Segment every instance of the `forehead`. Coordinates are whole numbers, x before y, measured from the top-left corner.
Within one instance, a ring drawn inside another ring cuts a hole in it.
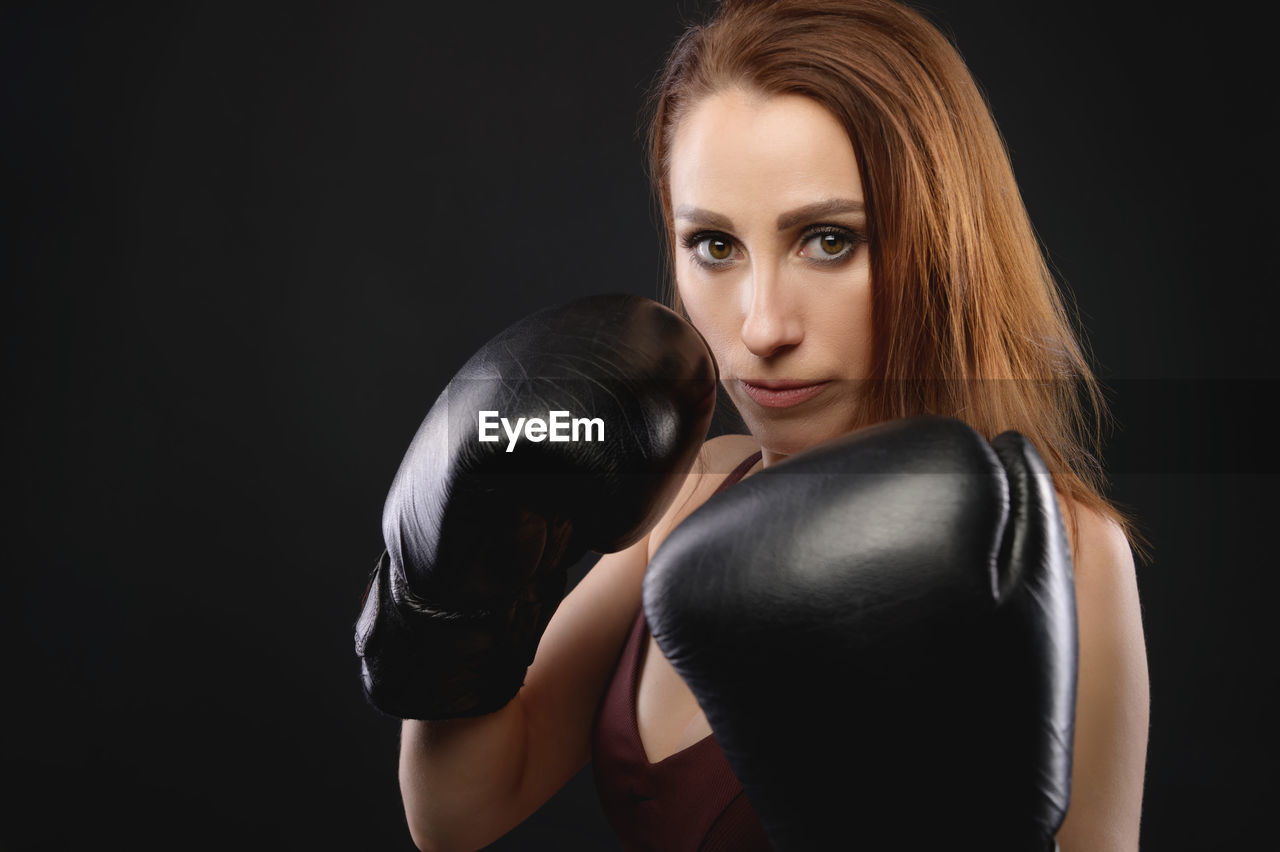
[[[724,213],[751,211],[763,215],[834,196],[863,199],[856,153],[843,127],[831,113],[810,98],[792,94],[763,96],[734,88],[709,95],[696,104],[677,125],[673,138],[670,163],[670,188],[674,208],[687,204]]]

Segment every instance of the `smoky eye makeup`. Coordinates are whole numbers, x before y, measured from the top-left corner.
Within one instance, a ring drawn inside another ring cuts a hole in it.
[[[732,261],[734,252],[737,247],[734,238],[723,232],[703,229],[691,232],[680,239],[681,245],[690,252],[693,261],[704,268],[715,269],[727,265]]]
[[[798,253],[815,266],[831,268],[841,266],[853,258],[861,247],[869,241],[862,230],[842,225],[824,223],[807,226],[799,238]],[[711,229],[697,229],[679,238],[679,243],[690,255],[692,262],[705,269],[716,270],[732,265],[740,248],[736,239],[723,231]]]
[[[858,230],[842,226],[825,224],[812,226],[806,229],[801,237],[802,249],[810,252],[805,256],[814,263],[820,265],[840,265],[852,258],[861,246],[867,243],[866,235]]]

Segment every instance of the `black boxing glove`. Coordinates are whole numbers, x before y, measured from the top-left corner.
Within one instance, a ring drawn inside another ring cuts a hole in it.
[[[387,496],[382,520],[386,550],[371,577],[355,632],[366,698],[383,711],[402,718],[439,719],[486,714],[502,707],[517,693],[546,625],[565,592],[567,568],[588,551],[613,552],[638,541],[661,516],[686,476],[710,425],[718,373],[706,343],[691,325],[663,306],[635,295],[595,296],[529,316],[498,335],[473,356],[439,396],[412,441]],[[552,428],[529,428],[516,439],[520,418],[541,420]],[[569,419],[599,419],[580,433]]]
[[[679,524],[652,558],[644,582],[644,608],[653,637],[693,693],[775,847],[781,850],[841,848],[1051,850],[1069,801],[1077,654],[1075,599],[1070,557],[1051,477],[1027,439],[1007,431],[990,443],[957,419],[923,417],[878,424],[793,456],[717,495]]]

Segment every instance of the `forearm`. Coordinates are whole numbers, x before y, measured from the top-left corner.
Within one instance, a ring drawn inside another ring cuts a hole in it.
[[[431,722],[405,719],[401,733],[399,778],[407,822],[416,845],[422,850],[473,850],[488,844],[519,822],[524,816],[517,813],[527,754],[527,726],[519,695],[503,708],[485,716]]]

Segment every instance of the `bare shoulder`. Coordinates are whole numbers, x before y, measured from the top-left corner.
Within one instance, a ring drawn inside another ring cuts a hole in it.
[[[1118,523],[1093,509],[1076,503],[1067,529],[1073,543],[1073,560],[1082,661],[1086,653],[1092,654],[1089,664],[1109,666],[1113,675],[1124,674],[1129,680],[1124,689],[1126,699],[1145,704],[1147,700],[1147,673],[1145,640],[1135,562],[1128,539]]]
[[[1064,524],[1072,549],[1077,575],[1083,570],[1087,571],[1091,578],[1101,573],[1108,575],[1114,580],[1133,576],[1135,572],[1134,560],[1128,539],[1120,525],[1110,518],[1078,501],[1074,501],[1059,492],[1058,497]]]
[[[1129,541],[1120,525],[1105,515],[1078,502],[1068,503],[1060,496],[1064,503],[1063,519],[1071,546],[1076,592],[1082,663],[1086,652],[1094,653],[1095,658],[1086,662],[1114,667],[1141,668],[1141,690],[1131,690],[1146,701],[1146,651],[1135,564]],[[1131,670],[1130,675],[1137,677],[1139,672]]]
[[[1071,806],[1057,839],[1063,852],[1078,850],[1137,850],[1145,771],[1150,699],[1147,657],[1134,560],[1127,537],[1116,521],[1076,502],[1062,513],[1073,548],[1078,630],[1078,678]]]

